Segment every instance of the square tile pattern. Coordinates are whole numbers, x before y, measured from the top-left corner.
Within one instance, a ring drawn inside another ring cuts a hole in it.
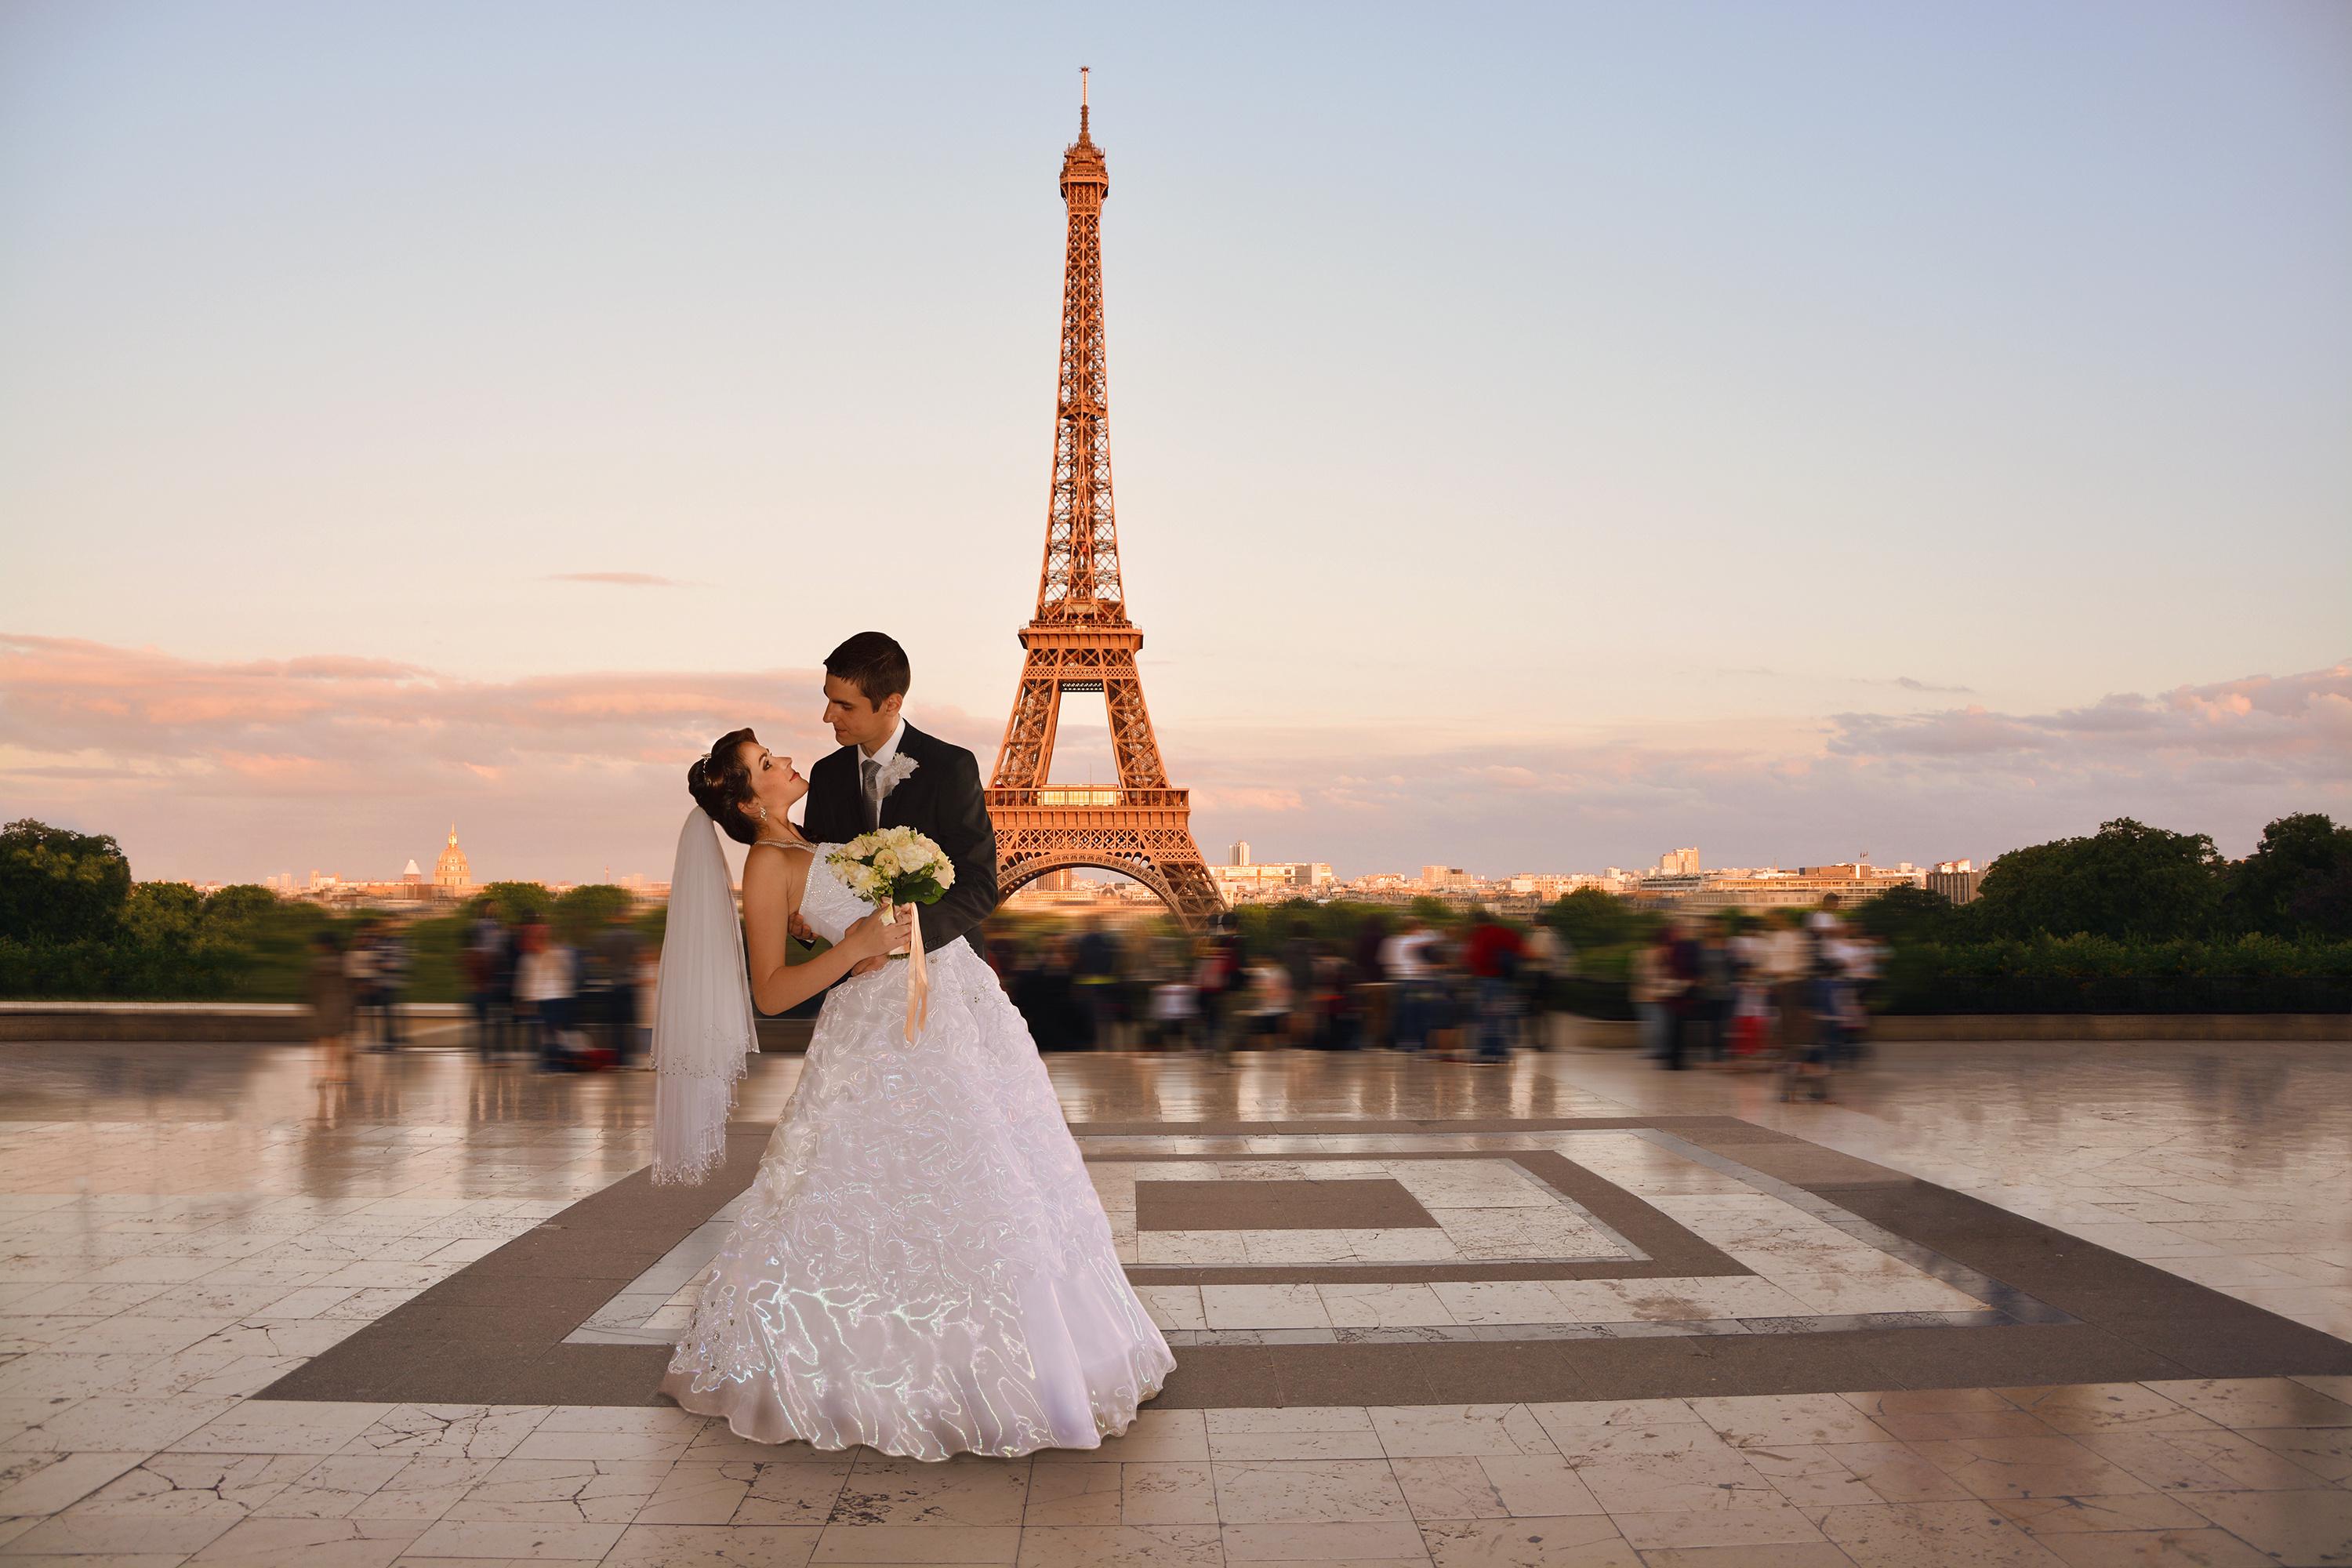
[[[2113,1379],[2336,1370],[2343,1342],[1925,1183],[1732,1118],[1657,1118],[1381,1134],[1318,1124],[1079,1136],[1122,1257],[1181,1361],[1161,1407],[1263,1402],[1402,1405],[1536,1394],[1556,1399],[1837,1392],[1866,1369],[1874,1384],[2003,1385],[2089,1373]],[[656,1189],[634,1173],[422,1289],[271,1385],[277,1398],[646,1404],[765,1141],[749,1128],[732,1140],[727,1171],[706,1189]]]
[[[747,1129],[722,1182],[692,1195],[643,1188],[642,1079],[530,1079],[438,1058],[369,1059],[351,1091],[318,1095],[299,1051],[49,1052],[0,1068],[0,1564],[454,1564],[457,1563],[1193,1564],[1352,1562],[1396,1568],[2005,1563],[2341,1563],[2352,1557],[2352,1346],[2287,1318],[2348,1266],[2338,1193],[2347,1170],[2303,1057],[2286,1075],[2221,1057],[2179,1118],[2150,1116],[2165,1062],[2122,1057],[2097,1079],[2095,1116],[2044,1093],[2019,1110],[2032,1136],[2014,1139],[1971,1052],[1968,1120],[1921,1096],[1883,1116],[1811,1108],[1777,1118],[1842,1152],[1730,1116],[1630,1115],[1637,1104],[1723,1108],[1720,1085],[1643,1077],[1615,1103],[1575,1086],[1618,1069],[1582,1057],[1483,1070],[1286,1058],[1202,1081],[1224,1099],[1270,1108],[1342,1089],[1360,1100],[1349,1122],[1136,1122],[1079,1129],[1139,1291],[1185,1348],[1168,1394],[1100,1448],[934,1466],[751,1443],[647,1397],[668,1336],[655,1321],[703,1268],[766,1132]],[[1306,1226],[1193,1208],[1187,1227],[1212,1235],[1352,1233],[1343,1259],[1241,1261],[1144,1263],[1150,1183],[1328,1184]],[[1435,1225],[1373,1224],[1337,1184],[1395,1184]],[[1055,1061],[1065,1094],[1116,1107],[1129,1063]],[[1545,1207],[1601,1238],[1564,1247],[1498,1211]],[[1435,1232],[1453,1254],[1395,1262],[1377,1232]],[[1898,1306],[1924,1280],[1969,1299],[1965,1312]],[[569,1342],[608,1321],[643,1331],[635,1342]],[[1365,1121],[1371,1103],[1454,1121]],[[291,1073],[294,1102],[251,1089]],[[1936,1131],[1936,1161],[1895,1149]],[[1190,1081],[1148,1063],[1165,1093]]]

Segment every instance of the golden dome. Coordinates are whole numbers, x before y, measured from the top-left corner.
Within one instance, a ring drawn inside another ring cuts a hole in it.
[[[449,831],[446,847],[436,859],[433,880],[436,888],[460,891],[471,886],[470,869],[467,856],[459,847],[457,829],[453,824]]]

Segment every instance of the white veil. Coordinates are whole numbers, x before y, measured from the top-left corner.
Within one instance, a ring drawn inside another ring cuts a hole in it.
[[[758,1045],[738,911],[715,824],[698,805],[687,817],[677,842],[658,978],[653,1045],[656,1073],[654,1183],[694,1184],[707,1179],[724,1152],[726,1123],[737,1084]]]

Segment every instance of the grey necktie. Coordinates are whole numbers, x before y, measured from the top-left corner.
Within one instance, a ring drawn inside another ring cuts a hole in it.
[[[861,763],[867,828],[871,830],[878,828],[881,796],[880,783],[881,763],[873,758],[865,758]]]

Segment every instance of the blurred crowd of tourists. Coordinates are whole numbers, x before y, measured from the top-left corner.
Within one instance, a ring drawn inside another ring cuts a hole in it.
[[[1220,1057],[1248,1048],[1381,1049],[1476,1064],[1504,1064],[1515,1049],[1544,1047],[1579,975],[1576,950],[1546,923],[1521,928],[1482,908],[1453,924],[1374,911],[1347,936],[1319,934],[1304,920],[1244,937],[1229,916],[1198,934],[1108,924],[988,931],[985,952],[1042,1049],[1185,1051]],[[1828,1098],[1832,1076],[1865,1049],[1870,994],[1885,967],[1885,944],[1843,922],[1832,896],[1822,909],[1751,918],[1671,915],[1633,949],[1626,978],[1645,1057],[1672,1071],[1694,1065],[1780,1071],[1789,1097]],[[584,1071],[647,1067],[656,952],[621,911],[573,941],[537,916],[510,921],[487,904],[467,926],[460,952],[469,1046],[484,1063],[527,1061],[551,1071]],[[349,935],[325,931],[317,937],[308,990],[327,1079],[347,1078],[353,1051],[393,1051],[404,1043],[402,1010],[412,959],[398,925],[377,921]]]
[[[566,940],[542,917],[510,921],[488,906],[469,923],[458,957],[467,1004],[467,1031],[474,1052],[484,1062],[530,1061],[547,1070],[583,1071],[647,1066],[655,952],[621,911],[580,941]],[[308,988],[313,1037],[324,1047],[321,1077],[331,1082],[347,1078],[355,1050],[391,1051],[404,1044],[402,1001],[411,961],[407,941],[396,924],[372,921],[349,937],[330,928],[316,934]]]
[[[1671,916],[1633,956],[1630,992],[1642,1026],[1643,1054],[1673,1071],[1693,1062],[1738,1069],[1779,1068],[1785,1098],[1829,1099],[1834,1072],[1858,1060],[1866,1045],[1871,991],[1885,972],[1885,943],[1844,924],[1833,893],[1817,910],[1772,911],[1756,927],[1681,914]]]
[[[1302,927],[1250,950],[1228,919],[1194,938],[1162,932],[1123,934],[1108,924],[1031,937],[1006,935],[991,940],[989,955],[1042,1048],[1192,1050],[1222,1055],[1238,1047],[1285,1046],[1327,1049],[1387,1048],[1480,1063],[1505,1063],[1513,1048],[1538,1044],[1538,1020],[1552,1007],[1554,984],[1573,973],[1574,952],[1547,926],[1523,931],[1481,910],[1456,931],[1410,915],[1395,925],[1376,913],[1348,941],[1318,937]]]

